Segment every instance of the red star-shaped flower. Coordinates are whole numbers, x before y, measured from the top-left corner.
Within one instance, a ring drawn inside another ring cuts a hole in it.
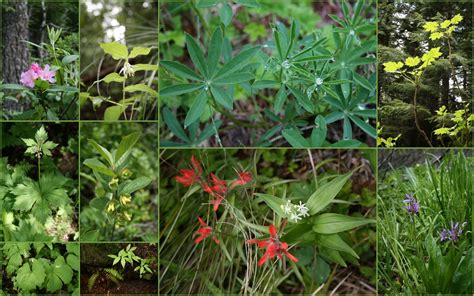
[[[213,231],[212,227],[211,227],[204,222],[199,216],[198,219],[198,220],[201,226],[196,232],[196,233],[200,235],[193,241],[197,244],[211,235]],[[221,243],[220,242],[215,235],[211,237],[217,245],[218,244]]]

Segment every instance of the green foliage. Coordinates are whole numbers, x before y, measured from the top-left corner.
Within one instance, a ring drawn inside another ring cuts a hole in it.
[[[193,146],[205,144],[205,137],[196,141],[186,136],[185,129],[192,129],[191,134],[195,135],[201,121],[212,119],[212,123],[204,128],[207,137],[215,135],[219,145],[220,123],[213,120],[217,112],[239,125],[243,125],[230,113],[239,95],[247,98],[246,103],[258,112],[249,127],[264,126],[258,141],[252,145],[263,146],[275,145],[275,139],[284,139],[293,147],[315,147],[330,146],[327,131],[328,127],[337,127],[342,122],[343,131],[338,142],[333,144],[340,147],[351,147],[364,145],[353,134],[354,125],[369,137],[376,138],[376,131],[370,121],[375,119],[376,111],[370,107],[375,101],[375,74],[370,66],[376,62],[372,53],[375,49],[374,26],[373,22],[364,18],[364,13],[370,13],[370,6],[365,5],[363,1],[358,1],[353,8],[353,13],[349,13],[349,4],[342,2],[343,18],[332,16],[337,25],[330,33],[325,30],[305,34],[299,21],[293,20],[289,29],[279,22],[274,23],[271,34],[265,34],[265,26],[249,24],[246,29],[252,40],[262,39],[267,42],[262,46],[246,45],[234,54],[232,36],[227,3],[220,6],[220,19],[224,26],[216,26],[203,46],[192,35],[186,34],[186,49],[194,69],[173,60],[163,60],[160,65],[165,69],[159,93],[166,105],[171,105],[169,98],[191,97],[183,124],[179,124],[179,117],[166,107],[162,110],[167,129],[165,135],[167,145],[184,145]],[[216,5],[219,1],[198,2],[196,10]],[[262,110],[256,105],[263,97],[270,107]],[[174,137],[181,139],[184,143],[171,142],[166,139]],[[244,9],[254,9],[257,5],[246,3]],[[305,138],[301,133],[307,134],[310,130],[310,138]],[[272,94],[269,98],[264,97],[266,93]],[[207,47],[207,58],[203,49]]]
[[[156,175],[155,159],[156,155],[156,135],[151,126],[136,124],[120,126],[110,125],[93,125],[88,133],[84,133],[82,143],[84,144],[81,150],[83,167],[82,174],[83,178],[82,189],[81,231],[86,241],[113,240],[156,240],[156,209],[155,189],[152,183]],[[100,144],[94,140],[100,138]]]
[[[119,262],[124,270],[128,262],[133,268],[134,262],[140,264],[134,268],[134,271],[138,271],[141,279],[146,273],[152,274],[154,273],[150,267],[149,262],[150,264],[150,259],[145,259],[138,256],[133,252],[138,248],[132,247],[129,243],[126,248],[119,251],[117,255],[109,254],[108,257],[114,259],[112,265],[117,265]]]
[[[56,149],[57,144],[51,141],[47,141],[48,135],[45,129],[43,125],[37,132],[34,139],[28,138],[22,140],[27,147],[25,154],[33,154],[37,161],[36,175],[38,179],[30,178],[31,165],[21,164],[14,166],[8,165],[7,158],[2,158],[0,162],[2,174],[0,181],[0,204],[2,208],[2,235],[5,240],[20,241],[68,241],[73,234],[73,239],[77,239],[78,235],[74,225],[74,210],[72,198],[77,192],[77,184],[72,180],[62,175],[57,167],[43,169],[43,174],[41,168],[41,161],[48,157],[52,157],[51,149]]]
[[[49,243],[14,243],[8,242],[3,245],[3,265],[5,265],[7,279],[11,281],[13,289],[20,294],[27,293],[67,293],[73,295],[79,295],[79,244],[72,244],[60,245]]]
[[[91,291],[99,277],[104,277],[106,280],[111,281],[117,286],[124,280],[123,276],[120,272],[113,268],[103,268],[93,273],[95,274],[92,274],[88,281],[88,290]]]
[[[378,253],[379,287],[381,293],[420,293],[469,294],[472,290],[472,282],[470,278],[473,266],[472,253],[472,188],[473,179],[472,170],[473,166],[472,157],[467,157],[461,152],[446,152],[438,164],[433,164],[431,160],[422,165],[392,170],[382,174],[379,182],[377,235],[379,243]],[[455,222],[466,223],[462,233],[457,241],[441,241],[440,233]],[[413,195],[420,204],[419,214],[409,217],[403,202],[407,193]]]
[[[56,71],[54,84],[40,79],[35,80],[35,87],[31,89],[25,86],[18,84],[10,84],[0,83],[0,101],[14,100],[22,104],[24,99],[31,107],[24,111],[12,111],[4,109],[2,115],[5,119],[28,120],[39,120],[43,119],[52,120],[57,120],[78,119],[78,108],[77,104],[78,96],[79,72],[78,65],[79,58],[78,51],[77,39],[71,37],[76,33],[63,34],[63,30],[50,27],[47,28],[49,43],[34,44],[33,42],[25,41],[29,45],[48,54],[46,59],[38,62],[41,64],[51,64],[51,69]]]

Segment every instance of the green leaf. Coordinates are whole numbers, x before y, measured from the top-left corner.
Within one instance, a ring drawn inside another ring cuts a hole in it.
[[[327,248],[347,253],[357,258],[359,258],[359,256],[355,252],[339,235],[335,234],[330,234],[332,235],[317,235],[316,239],[318,244]]]
[[[271,88],[277,88],[280,86],[280,82],[273,80],[257,80],[259,81],[254,81],[256,82],[252,84],[252,89],[258,90],[262,89]]]
[[[299,90],[293,87],[289,86],[288,87],[290,91],[295,97],[296,98],[298,103],[307,111],[311,113],[313,113],[314,109],[314,106],[310,99],[309,99],[307,95],[304,94]]]
[[[105,148],[92,139],[88,139],[88,141],[95,149],[109,164],[109,165],[113,167],[114,165],[114,159],[111,153]]]
[[[45,277],[45,271],[43,265],[36,259],[32,259],[32,264],[30,270],[30,264],[27,262],[21,267],[18,269],[17,274],[15,279],[16,285],[21,291],[28,292],[34,290],[38,287],[39,288],[43,284]]]
[[[127,59],[128,55],[128,50],[126,46],[117,42],[111,42],[107,43],[100,43],[100,47],[102,48],[105,53],[111,55],[113,59],[119,60],[122,59]]]
[[[243,73],[235,73],[231,75],[219,78],[214,81],[213,82],[214,85],[222,85],[237,84],[251,80],[255,78],[255,75],[251,73],[245,72],[241,72]]]
[[[104,116],[104,120],[107,121],[117,121],[120,117],[124,110],[124,107],[122,106],[110,106],[105,109]]]
[[[80,269],[80,262],[79,257],[73,254],[68,254],[67,258],[66,259],[67,264],[74,270],[79,271]]]
[[[353,77],[357,84],[370,91],[372,91],[375,89],[375,85],[371,84],[366,78],[354,71],[353,73]]]
[[[26,180],[24,184],[19,184],[10,192],[16,196],[14,204],[12,209],[23,211],[28,211],[32,208],[34,204],[42,199],[40,190],[36,182],[30,180]]]
[[[281,217],[286,217],[281,207],[283,205],[286,203],[284,200],[278,197],[271,195],[267,194],[255,193],[255,195],[262,199],[275,213]]]
[[[366,133],[370,136],[375,139],[377,137],[377,133],[376,129],[369,124],[357,117],[350,114],[348,114],[349,118],[360,128]]]
[[[236,2],[247,7],[253,8],[257,8],[260,7],[260,6],[257,1],[258,0],[236,0]]]
[[[213,33],[212,38],[211,36],[211,41],[209,44],[208,54],[207,61],[209,73],[209,76],[212,76],[214,74],[220,58],[223,44],[223,35],[222,31],[220,27],[217,27]]]
[[[111,176],[115,176],[115,174],[112,170],[107,167],[101,162],[98,160],[94,158],[92,159],[87,159],[83,162],[84,164],[85,165],[93,170],[106,175]]]
[[[118,73],[113,72],[105,76],[102,80],[103,82],[108,83],[114,82],[123,83],[124,80],[125,82],[125,77],[122,76]]]
[[[51,211],[49,203],[45,200],[40,200],[35,204],[33,208],[32,213],[37,220],[41,223],[44,224],[49,217],[51,217]]]
[[[374,109],[367,109],[365,110],[355,110],[351,112],[353,114],[357,116],[364,117],[366,117],[376,119],[377,113],[378,112]]]
[[[208,97],[206,92],[200,92],[198,96],[195,98],[193,103],[185,118],[185,128],[192,124],[194,122],[200,119],[201,115],[204,113],[207,103]]]
[[[344,116],[343,123],[343,138],[344,140],[348,140],[352,139],[352,126],[350,122],[350,121],[347,116]]]
[[[131,51],[129,57],[128,57],[129,59],[134,58],[141,55],[148,55],[150,53],[151,49],[152,48],[142,47],[134,47]]]
[[[79,59],[79,55],[66,55],[68,56],[64,56],[62,60],[62,64],[65,65],[69,64]]]
[[[300,148],[304,147],[308,147],[310,146],[308,142],[299,132],[294,129],[286,129],[282,131],[283,138],[284,137],[292,147]]]
[[[171,110],[165,107],[164,109],[163,107],[163,119],[168,127],[175,136],[188,143],[190,142],[190,141],[189,137],[188,137],[178,121],[171,111]]]
[[[314,193],[310,196],[307,202],[307,206],[311,215],[313,215],[319,212],[325,208],[337,195],[344,185],[349,179],[353,173],[348,173],[346,174],[337,176],[332,180],[318,187]]]
[[[228,3],[224,3],[219,12],[219,15],[222,22],[226,27],[229,25],[232,19],[232,16],[233,12],[231,7]]]
[[[275,45],[276,45],[277,51],[281,60],[286,59],[285,55],[284,57],[283,54],[283,45],[281,41],[280,32],[276,29],[274,29],[273,32],[273,37]]]
[[[90,206],[99,210],[104,210],[106,206],[109,201],[107,198],[103,197],[96,197],[92,199],[89,204]]]
[[[123,90],[123,91],[128,92],[144,92],[156,97],[158,95],[157,91],[156,91],[149,86],[145,84],[134,84],[136,85],[132,85],[126,86]]]
[[[199,8],[207,8],[211,7],[215,5],[220,1],[217,0],[199,0],[199,1],[196,7]]]
[[[254,55],[256,55],[260,50],[260,46],[257,46],[243,51],[233,58],[220,69],[215,76],[215,78],[218,78],[227,76],[239,70],[245,66],[250,62]]]
[[[115,151],[116,166],[120,166],[121,164],[125,162],[126,158],[128,158],[129,154],[130,154],[133,147],[137,142],[142,134],[139,132],[135,132],[130,134],[123,137],[122,138],[116,152]]]
[[[151,179],[147,177],[140,177],[136,179],[127,183],[126,184],[122,189],[119,194],[129,195],[136,191],[146,187],[147,186],[151,183],[152,179]]]
[[[354,147],[358,147],[362,146],[362,143],[360,141],[353,139],[349,140],[342,140],[330,145],[330,147],[336,148],[343,148]]]
[[[358,217],[353,217],[339,214],[331,213],[326,213],[318,216],[314,218],[313,223],[313,231],[323,234],[332,234],[342,232],[363,225],[371,223],[375,223],[375,221],[371,219],[362,218]]]
[[[172,61],[161,61],[160,64],[166,69],[178,76],[192,80],[197,80],[199,81],[204,80],[192,70],[188,67],[180,63]]]
[[[174,96],[179,95],[197,90],[204,87],[204,84],[200,83],[190,83],[188,84],[178,84],[166,87],[160,90],[160,96]]]
[[[231,110],[233,107],[233,98],[227,95],[227,93],[221,88],[213,86],[211,86],[211,92],[217,103],[223,106],[223,107]]]
[[[192,36],[186,33],[186,43],[189,54],[191,59],[198,70],[204,77],[208,77],[208,71],[203,54],[202,50],[198,44]]]
[[[323,144],[326,138],[327,134],[327,125],[325,120],[323,116],[319,115],[318,115],[315,120],[316,127],[313,129],[311,137],[312,147],[321,147]]]
[[[277,113],[281,112],[286,98],[287,98],[286,88],[283,85],[279,90],[276,95],[274,107],[275,108],[275,112]]]
[[[158,65],[148,64],[136,64],[134,65],[133,66],[133,70],[136,71],[158,71]]]

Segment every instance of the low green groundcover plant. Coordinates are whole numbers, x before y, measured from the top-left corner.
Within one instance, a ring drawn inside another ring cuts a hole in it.
[[[234,47],[235,28],[231,27],[232,7],[225,1],[200,1],[195,6],[191,0],[188,4],[202,22],[206,22],[205,31],[202,35],[203,44],[196,38],[186,33],[184,39],[188,56],[192,63],[192,67],[173,60],[162,60],[160,64],[164,70],[161,78],[160,95],[164,104],[163,119],[166,126],[163,144],[169,146],[195,146],[205,143],[212,135],[216,136],[218,145],[222,145],[218,136],[224,132],[221,126],[228,120],[240,127],[255,129],[251,131],[252,137],[251,146],[261,146],[290,145],[294,147],[317,147],[328,146],[351,147],[364,145],[365,137],[376,138],[376,131],[371,121],[377,116],[373,105],[375,101],[375,78],[374,65],[376,60],[374,53],[376,43],[374,20],[365,18],[372,5],[359,0],[352,6],[346,1],[340,2],[343,18],[334,15],[330,15],[336,26],[309,32],[301,28],[305,26],[297,20],[290,21],[289,27],[277,21],[272,24],[271,33],[258,43],[247,43],[237,50]],[[259,112],[250,116],[248,122],[238,119],[238,114],[233,114],[237,96],[245,98],[245,103],[251,105],[249,109]],[[220,6],[220,22],[211,28],[202,17],[204,10]],[[181,109],[186,110],[183,122],[170,107],[178,104],[171,98],[183,98],[183,94],[188,100],[182,100]],[[258,1],[235,1],[245,11],[259,7]],[[335,142],[328,132],[330,126],[342,131]],[[355,127],[364,134],[364,139],[355,135]],[[201,121],[210,123],[200,131],[199,127]],[[269,106],[261,110],[260,104]]]
[[[379,289],[380,293],[437,294],[472,294],[472,272],[473,264],[472,231],[473,161],[472,156],[468,157],[461,152],[448,152],[437,166],[431,163],[391,171],[380,181],[378,199],[378,263]]]
[[[5,271],[4,279],[8,279],[3,284],[3,292],[14,294],[25,295],[58,294],[79,295],[79,271],[80,267],[79,252],[79,244],[71,243],[64,244],[40,243],[18,243],[6,242],[2,248],[2,271]]]

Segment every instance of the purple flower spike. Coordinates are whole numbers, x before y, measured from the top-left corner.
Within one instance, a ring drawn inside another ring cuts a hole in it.
[[[440,234],[440,241],[442,242],[447,240],[448,238],[448,234],[446,229],[443,229]]]
[[[406,199],[403,202],[407,204],[404,208],[411,214],[418,214],[419,210],[419,204],[416,200],[412,195],[407,194],[405,195]]]
[[[440,234],[440,240],[441,242],[449,240],[456,242],[459,238],[460,236],[463,232],[463,228],[466,226],[467,222],[462,223],[460,226],[459,221],[455,223],[451,222],[451,229],[443,229]]]

